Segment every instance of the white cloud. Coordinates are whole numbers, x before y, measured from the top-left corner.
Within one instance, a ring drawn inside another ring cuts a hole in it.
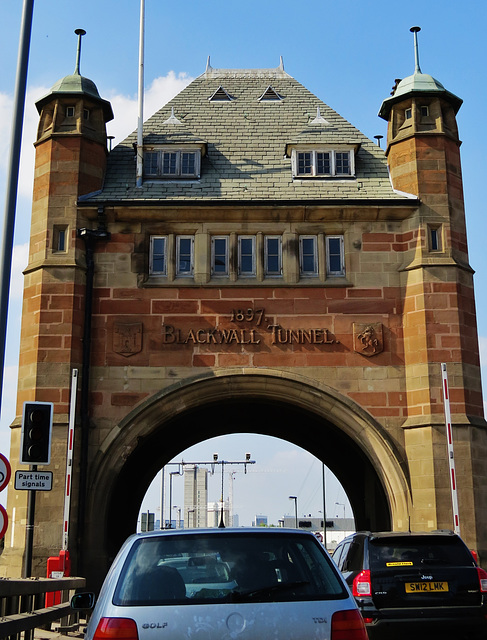
[[[171,70],[167,75],[155,78],[144,93],[144,121],[145,121],[188,85],[193,79],[185,73],[176,74]],[[138,96],[128,96],[114,93],[108,99],[111,103],[114,114],[114,120],[107,125],[109,135],[115,135],[114,144],[118,143],[125,138],[137,128],[138,110]]]

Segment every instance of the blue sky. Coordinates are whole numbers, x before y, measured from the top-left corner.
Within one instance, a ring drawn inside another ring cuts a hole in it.
[[[476,294],[481,351],[487,350],[487,316],[483,282],[487,272],[487,253],[484,248],[484,119],[486,114],[485,33],[487,22],[487,6],[484,1],[418,0],[382,3],[374,0],[298,3],[287,0],[248,0],[244,2],[213,0],[180,3],[146,0],[145,119],[194,78],[203,72],[209,55],[214,68],[276,68],[282,55],[286,71],[373,140],[374,135],[386,135],[386,123],[376,116],[382,100],[388,97],[395,80],[414,72],[413,40],[408,28],[419,24],[420,67],[465,101],[458,115],[471,265],[475,271]],[[139,0],[84,0],[83,4],[58,0],[35,0],[30,57],[21,173],[17,211],[6,369],[0,427],[0,450],[8,454],[9,425],[14,416],[22,283],[20,272],[26,264],[26,245],[29,235],[32,184],[33,150],[37,120],[34,104],[60,78],[74,72],[76,45],[75,28],[87,30],[82,46],[81,73],[95,82],[102,97],[111,101],[116,120],[109,125],[109,134],[115,135],[115,144],[137,127],[137,107]],[[321,467],[308,454],[279,441],[247,436],[236,437],[203,446],[195,453],[218,451],[227,459],[250,451],[263,470],[235,480],[235,502],[241,486],[241,518],[248,524],[255,513],[268,513],[273,521],[294,509],[287,496],[299,492],[303,513],[322,510],[320,493]],[[0,41],[0,133],[4,142],[0,150],[0,216],[4,212],[6,167],[22,5],[21,0],[0,3],[2,34]],[[346,499],[338,486],[330,480],[327,498],[333,512]],[[267,500],[257,501],[258,487],[265,476]],[[157,505],[157,498],[151,497],[143,509]],[[253,500],[242,499],[253,494]]]

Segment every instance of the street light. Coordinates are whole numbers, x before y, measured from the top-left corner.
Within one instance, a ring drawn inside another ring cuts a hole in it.
[[[335,505],[340,506],[344,507],[343,508],[343,517],[345,520],[345,504],[341,503],[335,502]],[[338,513],[337,516],[335,517],[338,517]]]
[[[295,528],[298,528],[298,524],[297,505],[297,496],[289,496],[290,501],[291,500],[294,500],[295,520]]]
[[[175,505],[172,508],[178,512],[178,519],[176,522],[176,528],[180,528],[181,518],[181,509],[179,506]]]
[[[172,484],[173,476],[176,475],[181,475],[179,471],[175,472],[170,472],[170,481],[169,502],[169,524],[168,528],[172,529]]]

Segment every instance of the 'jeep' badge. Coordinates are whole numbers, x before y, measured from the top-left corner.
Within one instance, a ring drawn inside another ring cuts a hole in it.
[[[140,352],[142,348],[142,323],[123,323],[117,322],[114,323],[113,336],[113,351],[123,356],[128,357]]]
[[[377,323],[367,324],[367,325],[353,323],[354,351],[368,357],[376,355],[383,351],[383,327],[381,323]]]

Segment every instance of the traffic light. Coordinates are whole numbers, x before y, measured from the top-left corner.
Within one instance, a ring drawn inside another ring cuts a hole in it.
[[[25,402],[23,408],[22,428],[21,432],[20,463],[36,465],[37,464],[46,465],[50,464],[53,404],[44,402]]]

